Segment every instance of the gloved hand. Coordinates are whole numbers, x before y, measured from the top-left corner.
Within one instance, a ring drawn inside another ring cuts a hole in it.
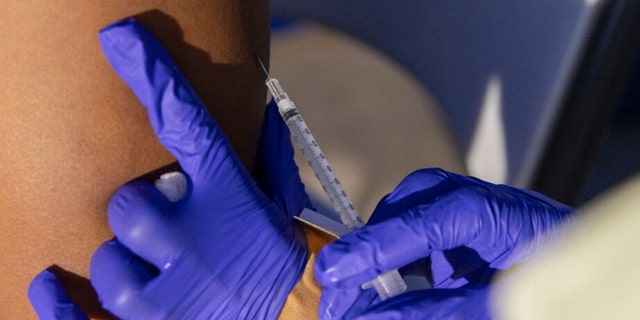
[[[263,124],[261,138],[258,149],[255,176],[256,181],[263,192],[284,211],[291,216],[299,214],[303,208],[312,208],[299,176],[298,169],[293,159],[294,153],[288,128],[278,112],[277,106],[273,102],[267,106]],[[39,319],[53,319],[82,320],[89,319],[66,293],[62,285],[52,270],[46,269],[35,277],[29,286],[28,297]]]
[[[380,302],[374,290],[360,290],[361,284],[388,270],[400,268],[402,273],[425,276],[434,288],[459,288],[465,285],[483,285],[488,283],[496,270],[504,270],[518,263],[524,263],[553,238],[551,230],[558,227],[570,219],[573,208],[566,206],[537,193],[500,185],[496,185],[474,178],[462,176],[437,169],[426,169],[415,172],[404,179],[392,193],[382,199],[365,228],[351,232],[332,244],[325,246],[316,259],[315,270],[317,280],[324,288],[320,303],[320,315],[322,319],[351,318],[362,314]],[[383,309],[398,302],[422,296],[426,299],[435,298],[439,301],[425,301],[422,305],[447,305],[438,298],[438,292],[409,293],[412,298],[402,295],[373,307]],[[414,307],[407,305],[402,310],[412,309],[410,313],[423,312],[426,317],[435,310],[420,309],[420,303]]]
[[[151,34],[132,20],[125,20],[101,31],[100,39],[105,55],[121,78],[128,84],[148,111],[151,123],[160,141],[178,160],[188,177],[189,185],[185,198],[172,204],[149,183],[133,182],[118,189],[108,205],[109,224],[118,239],[106,243],[97,250],[91,262],[90,277],[105,307],[119,317],[130,319],[182,318],[186,319],[215,318],[276,318],[287,296],[300,277],[306,261],[306,240],[303,233],[292,221],[293,211],[285,212],[261,192],[237,158],[224,135],[172,62],[168,54]],[[146,263],[153,265],[158,271],[151,270]]]
[[[185,318],[276,318],[288,294],[302,273],[306,259],[306,240],[302,232],[292,223],[292,217],[310,204],[299,177],[287,128],[280,117],[274,104],[269,105],[265,117],[256,167],[256,180],[265,193],[261,192],[237,159],[226,139],[162,47],[146,30],[132,20],[126,20],[101,30],[100,39],[105,54],[116,71],[131,88],[148,110],[153,127],[161,141],[176,157],[188,176],[189,183],[186,197],[173,204],[147,182],[133,182],[118,190],[109,203],[109,222],[118,239],[103,244],[96,252],[91,262],[91,279],[105,307],[118,316],[126,319]],[[76,311],[54,315],[50,312],[70,303],[54,276],[44,272],[32,282],[30,291],[45,293],[29,297],[40,317],[66,316],[70,319],[84,319]],[[44,276],[58,288],[36,280]]]

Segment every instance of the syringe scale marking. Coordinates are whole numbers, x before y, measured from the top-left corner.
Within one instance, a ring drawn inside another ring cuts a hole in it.
[[[279,112],[285,121],[305,158],[311,167],[345,226],[351,231],[364,226],[363,222],[341,184],[335,175],[328,162],[293,102],[282,88],[277,79],[271,77],[260,59],[259,63],[267,76],[266,85],[278,106]],[[364,284],[362,288],[374,287],[382,300],[389,298],[405,291],[406,285],[397,270],[391,270]]]

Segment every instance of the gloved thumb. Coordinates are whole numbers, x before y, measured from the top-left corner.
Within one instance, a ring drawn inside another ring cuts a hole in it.
[[[255,173],[255,178],[259,186],[268,198],[272,201],[291,218],[300,214],[304,208],[313,208],[300,178],[298,168],[294,160],[294,150],[291,141],[289,129],[279,113],[276,104],[272,101],[266,108],[261,137],[258,149]]]

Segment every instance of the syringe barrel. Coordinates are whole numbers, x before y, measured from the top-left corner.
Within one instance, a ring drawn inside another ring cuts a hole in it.
[[[293,102],[284,91],[277,80],[273,78],[267,78],[266,85],[277,103],[279,111],[300,149],[329,198],[334,208],[338,213],[343,224],[350,230],[354,230],[365,225],[336,176],[319,146]],[[382,300],[392,297],[405,291],[407,287],[397,269],[383,274],[363,285],[363,288],[374,287]]]
[[[291,100],[287,99],[281,101],[282,107],[279,107],[281,114],[285,120],[299,148],[303,154],[330,200],[334,208],[339,215],[342,222],[350,231],[364,226],[364,224],[341,184],[320,148],[312,134]]]

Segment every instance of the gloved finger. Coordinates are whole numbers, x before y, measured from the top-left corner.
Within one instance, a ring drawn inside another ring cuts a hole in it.
[[[477,250],[464,246],[460,246],[443,252],[437,251],[433,251],[430,256],[432,261],[431,269],[431,283],[434,288],[458,288],[467,284],[478,285],[490,284],[498,270],[491,267],[489,262],[479,254]]]
[[[87,320],[89,319],[75,304],[67,295],[62,285],[52,271],[47,269],[36,276],[29,285],[28,293],[28,297],[39,319],[48,320]]]
[[[98,248],[91,259],[90,270],[90,278],[104,308],[110,311],[117,316],[124,319],[159,319],[163,318],[159,308],[142,297],[144,286],[155,276],[151,268],[115,239],[104,243]]]
[[[387,319],[467,319],[472,320],[489,319],[489,314],[487,306],[488,289],[484,288],[458,289],[453,290],[439,289],[432,289],[408,292],[375,305],[359,316],[353,318],[362,320]]]
[[[161,142],[176,158],[187,174],[193,179],[208,179],[198,173],[201,171],[208,172],[208,165],[216,159],[232,159],[231,167],[222,169],[226,175],[230,175],[241,166],[220,128],[210,116],[203,104],[177,67],[167,51],[151,33],[133,19],[126,19],[100,30],[99,38],[104,54],[116,72],[133,91],[141,102],[147,109],[151,124]]]
[[[431,274],[427,276],[427,278],[433,288],[443,289],[444,288],[458,288],[470,283],[466,278],[462,277],[457,278],[455,275],[456,271],[456,261],[452,261],[446,257],[446,251],[440,251],[436,250],[431,252],[430,258],[431,262],[430,269]]]
[[[367,224],[372,225],[388,219],[398,214],[418,205],[430,202],[438,196],[450,192],[459,186],[450,178],[451,173],[435,168],[418,170],[410,174],[401,181],[391,194],[386,196],[379,202]]]
[[[409,209],[395,217],[371,226],[367,226],[347,234],[333,243],[324,247],[319,254],[315,266],[316,278],[321,285],[342,288],[354,287],[366,282],[387,271],[399,268],[428,255],[434,250],[442,251],[464,245],[478,237],[483,226],[482,215],[477,212],[480,203],[484,205],[484,199],[479,196],[475,186],[466,186],[443,195],[436,201]]]
[[[266,108],[260,141],[258,149],[255,176],[258,185],[266,195],[270,199],[291,218],[300,214],[304,208],[312,208],[311,204],[299,175],[298,168],[294,160],[294,150],[290,138],[290,131],[278,111],[276,104],[272,101]]]
[[[435,250],[427,257],[411,263],[400,270],[401,274],[406,275],[419,276],[423,277],[430,283],[433,288],[458,288],[468,284],[481,285],[490,283],[497,270],[489,267],[489,262],[486,261],[474,250],[465,246],[461,246],[453,249],[442,251]]]
[[[182,235],[169,220],[168,212],[175,204],[170,202],[161,192],[146,181],[133,181],[119,188],[110,199],[108,206],[108,218],[112,230],[120,242],[130,250],[143,259],[162,269],[180,257],[184,249]]]
[[[321,294],[318,311],[319,318],[323,320],[336,319],[351,319],[360,314],[372,304],[380,301],[377,292],[373,289],[363,290],[359,287],[344,289],[324,288]]]

